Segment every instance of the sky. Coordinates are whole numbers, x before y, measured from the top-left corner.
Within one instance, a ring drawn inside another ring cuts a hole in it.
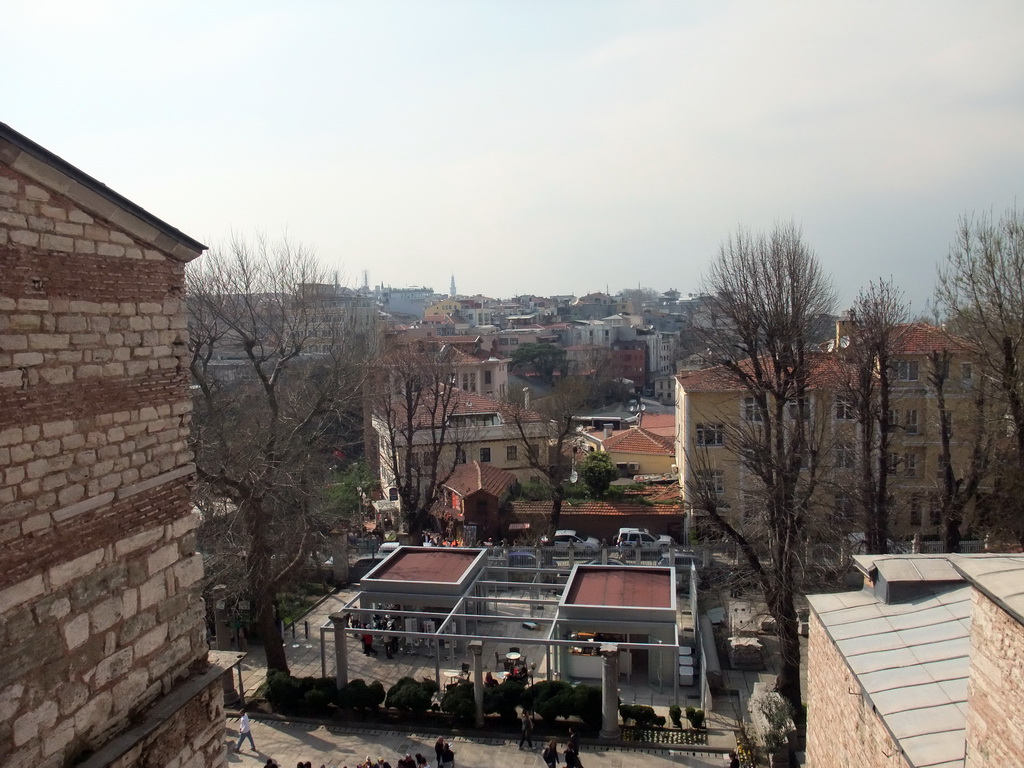
[[[1,36],[6,64],[0,83],[0,120],[210,247],[223,247],[233,234],[283,236],[311,245],[346,284],[419,285],[447,293],[452,273],[464,295],[573,294],[638,287],[695,293],[721,242],[739,227],[758,232],[793,220],[831,274],[843,306],[870,280],[892,279],[922,313],[961,216],[1001,213],[1016,204],[1024,185],[1024,2],[926,0],[893,2],[700,2],[629,0],[428,0],[302,1],[7,0]]]

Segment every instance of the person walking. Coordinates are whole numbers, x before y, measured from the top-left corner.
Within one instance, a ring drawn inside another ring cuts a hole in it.
[[[454,768],[455,753],[451,748],[450,743],[444,741],[444,744],[439,763],[437,768]]]
[[[251,723],[244,707],[241,711],[241,716],[239,726],[239,738],[234,751],[237,753],[241,751],[244,740],[248,739],[252,749],[255,753],[257,750],[254,743],[251,731]]]
[[[570,743],[566,748],[563,754],[564,761],[567,768],[584,768],[579,758],[579,754],[577,750],[573,748]]]
[[[533,723],[531,718],[524,708],[521,719],[521,737],[518,746],[520,750],[522,750],[524,741],[528,744],[530,751],[534,749],[532,738]]]
[[[572,749],[578,756],[579,750],[579,736],[575,727],[570,726],[567,747],[567,749]]]
[[[436,759],[436,765],[441,766],[445,743],[444,736],[439,736],[435,743],[434,748]]]
[[[542,753],[542,758],[548,768],[557,768],[558,762],[557,741],[553,739],[548,742],[548,743]]]

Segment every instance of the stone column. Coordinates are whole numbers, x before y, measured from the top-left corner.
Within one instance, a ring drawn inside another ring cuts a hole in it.
[[[215,635],[214,642],[216,651],[230,651],[232,643],[230,620],[230,616],[226,608],[226,601],[227,589],[226,585],[220,584],[212,588],[212,595],[214,602]],[[224,700],[225,704],[232,705],[238,701],[239,695],[234,685],[234,675],[233,668],[229,668],[222,677]]]
[[[484,693],[482,653],[483,645],[482,641],[474,640],[467,643],[472,656],[472,666],[474,693],[475,709],[475,723],[477,728],[483,727],[484,723],[484,712],[483,707]]]
[[[345,616],[342,614],[331,614],[330,617],[334,627],[334,634],[336,665],[336,683],[338,690],[347,685],[348,680],[347,640],[346,635]]]
[[[600,732],[601,737],[607,739],[617,739],[622,732],[619,724],[618,703],[619,651],[617,644],[603,644],[599,650],[602,657],[602,726]]]
[[[349,579],[348,546],[349,533],[346,528],[340,527],[331,531],[330,536],[331,549],[333,562],[332,569],[332,574],[336,584],[346,584]]]

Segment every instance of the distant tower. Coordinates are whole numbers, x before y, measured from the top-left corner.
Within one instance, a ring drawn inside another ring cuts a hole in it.
[[[362,287],[364,292],[369,290],[369,279],[368,274],[369,276],[368,270],[363,269],[363,283]]]
[[[454,272],[451,277],[450,288],[450,298],[454,298],[457,294],[455,276],[454,278]]]

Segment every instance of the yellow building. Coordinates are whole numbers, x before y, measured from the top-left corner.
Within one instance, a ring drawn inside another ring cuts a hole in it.
[[[915,534],[934,535],[941,533],[939,495],[942,485],[942,434],[935,376],[936,364],[945,371],[944,396],[950,435],[951,462],[957,478],[966,472],[973,438],[975,369],[969,345],[941,329],[921,323],[901,325],[894,335],[891,378],[889,474],[888,479],[892,502],[889,525],[891,533],[904,537]],[[684,501],[694,506],[692,488],[696,482],[715,491],[734,525],[752,521],[759,484],[741,463],[737,443],[743,431],[757,415],[752,394],[720,366],[676,375],[677,422],[675,452]],[[809,400],[810,430],[817,440],[807,461],[813,461],[819,475],[816,506],[841,528],[853,532],[863,528],[855,513],[860,446],[859,429],[848,390],[853,371],[845,353],[850,339],[839,335],[824,351],[812,353],[813,367]]]

